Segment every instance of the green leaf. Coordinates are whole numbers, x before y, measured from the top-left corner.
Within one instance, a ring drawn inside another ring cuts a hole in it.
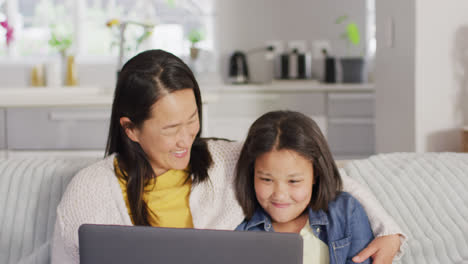
[[[191,43],[194,44],[204,39],[204,37],[203,33],[199,30],[193,29],[195,30],[190,31],[188,35],[188,38]]]
[[[176,5],[175,0],[167,0],[167,2],[168,6],[172,8],[176,7]]]
[[[56,32],[52,32],[51,35],[51,37],[48,42],[51,47],[61,52],[63,52],[67,50],[71,45],[72,43],[72,39],[71,35],[68,35],[58,36]]]
[[[349,23],[346,28],[348,37],[349,40],[351,44],[358,45],[360,42],[360,35],[359,30],[356,24],[354,23]]]

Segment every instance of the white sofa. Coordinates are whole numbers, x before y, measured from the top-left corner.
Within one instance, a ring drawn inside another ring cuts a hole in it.
[[[56,214],[56,208],[67,185],[75,173],[97,159],[87,158],[30,158],[28,159],[0,159],[0,263],[5,264],[22,263],[20,264],[32,263],[43,264],[50,263],[50,243],[54,227]]]
[[[395,263],[415,264],[430,263],[441,263],[468,264],[468,206],[468,154],[443,153],[413,154],[397,153],[395,154],[378,155],[362,160],[349,161],[341,170],[370,188],[384,207],[394,218],[410,238],[403,258]],[[33,263],[44,264],[50,262],[50,245],[56,213],[56,208],[67,184],[75,173],[96,160],[91,158],[32,158],[28,159],[0,159],[0,264],[19,263]]]
[[[404,255],[398,263],[417,264],[468,264],[468,154],[454,153],[425,153],[421,154],[409,153],[394,153],[373,156],[367,159],[352,161],[345,165],[344,172],[361,182],[371,190],[382,205],[401,227],[409,239]]]

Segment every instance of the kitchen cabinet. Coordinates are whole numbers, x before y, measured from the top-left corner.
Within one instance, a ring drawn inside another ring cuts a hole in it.
[[[330,148],[336,159],[352,159],[366,157],[375,153],[375,142],[374,107],[375,98],[373,93],[328,93],[327,116],[328,129],[327,135]]]
[[[59,89],[45,88],[25,88],[21,89],[10,89],[0,90],[0,157],[60,156],[73,156],[102,157],[106,147],[113,95],[109,91],[105,92],[101,89],[85,88],[63,88]],[[211,102],[217,100],[216,94],[203,94],[203,106],[205,107]],[[208,127],[208,119],[204,110],[203,124]]]
[[[325,108],[325,95],[321,93],[295,92],[286,93],[272,92],[263,92],[259,93],[254,91],[249,92],[242,91],[237,93],[230,92],[226,93],[220,92],[218,101],[210,104],[209,107],[208,117],[210,125],[205,133],[209,136],[226,138],[234,140],[242,140],[246,137],[249,127],[258,117],[267,112],[275,110],[291,110],[303,112],[313,118],[318,123],[322,130],[326,130],[326,124],[324,120]]]
[[[210,125],[205,131],[207,136],[226,138],[236,140],[244,140],[250,126],[260,115],[273,110],[288,110],[299,111],[306,114],[315,120],[328,140],[332,153],[336,159],[343,159],[362,158],[374,154],[375,140],[374,117],[374,94],[372,89],[364,89],[348,90],[341,88],[333,89],[333,86],[314,89],[313,84],[309,87],[305,84],[288,90],[288,85],[281,89],[242,89],[231,88],[219,91],[218,101],[210,103],[208,116]]]
[[[326,137],[335,159],[344,159],[361,158],[374,154],[375,143],[374,114],[374,89],[372,84],[324,84],[308,81],[276,81],[271,84],[255,85],[200,84],[203,95],[203,127],[202,136],[226,138],[239,141],[244,140],[251,125],[260,115],[273,110],[292,110],[302,112],[314,119]],[[6,157],[36,155],[81,155],[102,156],[105,149],[111,110],[112,94],[98,89],[33,89],[0,91],[0,157]]]
[[[23,107],[18,108],[10,108],[6,109],[7,143],[9,150],[104,150],[106,145],[110,115],[110,107],[33,107],[29,108]]]

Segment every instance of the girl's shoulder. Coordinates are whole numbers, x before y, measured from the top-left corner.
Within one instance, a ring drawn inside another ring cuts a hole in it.
[[[235,231],[244,231],[248,230],[246,228],[248,221],[249,220],[245,219],[235,228]]]
[[[359,201],[350,194],[350,193],[342,191],[336,196],[335,200],[332,201],[328,204],[331,205],[340,206],[345,205],[349,205],[347,206],[354,205],[355,203],[359,203]]]
[[[347,192],[341,192],[337,195],[336,199],[330,202],[328,207],[330,212],[337,212],[340,214],[345,214],[349,216],[351,216],[354,214],[365,214],[365,212],[360,202],[350,194]]]

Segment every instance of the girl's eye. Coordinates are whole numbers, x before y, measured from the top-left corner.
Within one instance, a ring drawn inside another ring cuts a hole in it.
[[[289,180],[289,183],[293,184],[301,182],[301,180]]]
[[[261,178],[262,181],[266,182],[270,182],[273,180],[266,178]]]

